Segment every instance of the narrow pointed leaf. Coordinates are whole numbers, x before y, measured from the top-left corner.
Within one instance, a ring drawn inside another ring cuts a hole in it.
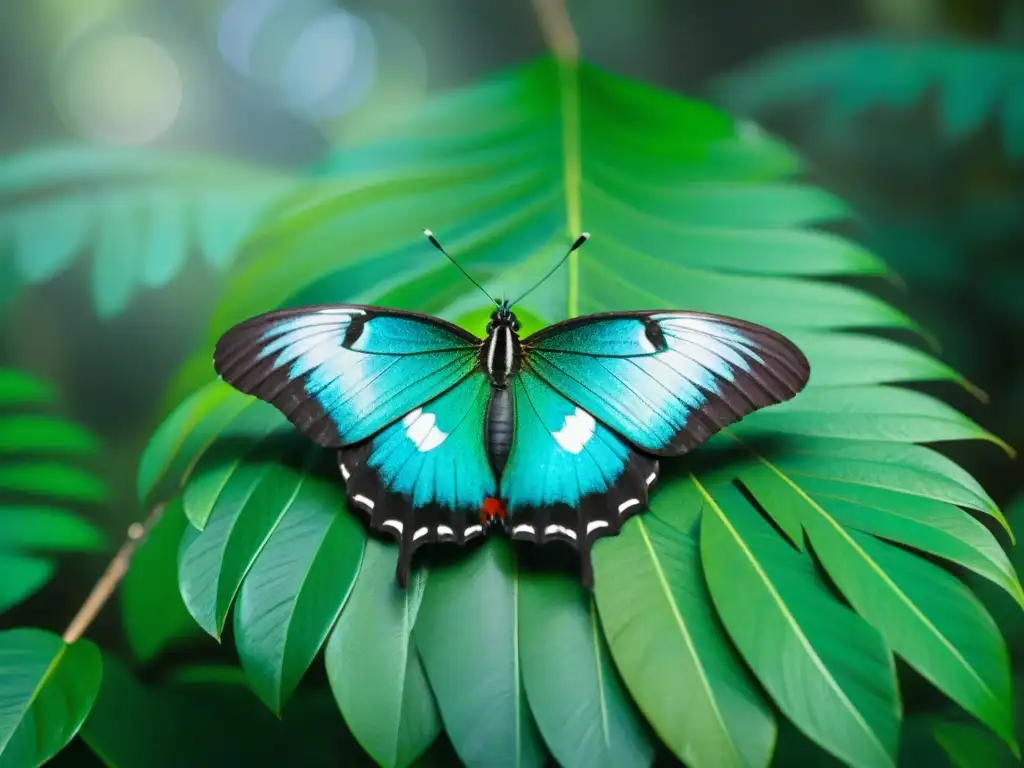
[[[605,641],[594,601],[582,592],[579,585],[561,575],[525,574],[520,578],[520,654],[525,692],[538,727],[555,759],[566,768],[590,766],[650,766],[655,750],[642,719],[632,703],[613,664]]]
[[[519,644],[519,576],[512,549],[505,542],[492,541],[448,568],[432,568],[421,604],[414,635],[447,732],[462,761],[468,765],[498,764],[521,768],[544,765],[545,753],[523,691]]]
[[[696,768],[724,766],[766,766],[770,763],[776,728],[773,716],[729,645],[718,621],[701,570],[697,527],[703,501],[691,483],[675,483],[652,498],[652,514],[631,519],[617,538],[602,541],[594,550],[596,593],[601,622],[613,656],[628,689],[664,743],[680,758]]]
[[[340,496],[336,482],[328,475],[314,475],[301,480],[280,521],[259,553],[244,579],[235,611],[236,643],[242,666],[255,692],[268,707],[279,713],[325,641],[344,605],[359,571],[366,534],[358,520],[347,510],[336,505]]]
[[[427,579],[426,571],[417,572],[405,590],[400,590],[394,582],[397,548],[368,538],[363,565],[349,602],[327,644],[325,654],[328,675],[335,698],[349,728],[362,746],[380,765],[389,768],[404,768],[415,762],[434,741],[441,729],[440,717],[412,636]]]
[[[812,561],[787,546],[731,484],[706,488],[696,481],[706,503],[701,526],[701,555],[712,598],[729,633],[744,658],[783,711],[810,738],[843,761],[856,766],[895,766],[900,715],[893,660],[880,636],[852,612],[834,599],[816,575]]]
[[[69,645],[57,636],[37,629],[17,629],[0,633],[0,669],[3,673],[0,689],[0,767],[11,768],[41,765],[49,760],[73,738],[83,723],[98,695],[102,676],[102,664],[99,650],[86,639]]]

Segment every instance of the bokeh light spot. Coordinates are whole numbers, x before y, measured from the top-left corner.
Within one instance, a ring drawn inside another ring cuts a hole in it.
[[[182,84],[179,68],[166,50],[151,38],[137,35],[121,35],[88,41],[67,58],[54,83],[54,99],[62,115],[72,128],[98,142],[120,145],[142,145],[157,139],[173,125],[180,111],[182,100]]]

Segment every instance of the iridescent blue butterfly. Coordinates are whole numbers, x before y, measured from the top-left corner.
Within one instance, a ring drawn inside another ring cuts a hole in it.
[[[807,359],[791,341],[770,329],[740,320],[709,314],[668,310],[614,312],[571,318],[519,339],[520,324],[508,301],[496,302],[483,339],[441,319],[417,313],[363,305],[316,306],[269,312],[236,325],[218,341],[213,360],[219,376],[239,390],[273,404],[306,436],[322,446],[339,449],[338,462],[350,505],[367,513],[372,529],[390,533],[399,543],[397,582],[406,586],[415,549],[431,541],[464,543],[499,528],[515,540],[567,542],[580,550],[582,584],[592,587],[591,548],[597,537],[617,534],[625,520],[644,508],[659,472],[659,457],[682,455],[755,410],[790,399],[804,387],[810,374]],[[572,245],[566,256],[587,240],[584,234]]]

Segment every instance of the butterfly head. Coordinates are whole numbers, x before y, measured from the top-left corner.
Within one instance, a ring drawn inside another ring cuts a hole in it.
[[[491,315],[486,331],[490,335],[495,329],[506,327],[517,333],[521,327],[519,322],[512,310],[509,300],[502,300]]]

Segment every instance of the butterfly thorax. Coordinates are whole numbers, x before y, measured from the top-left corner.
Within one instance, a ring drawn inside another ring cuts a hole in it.
[[[480,363],[491,379],[493,387],[505,390],[510,379],[519,369],[521,363],[522,349],[518,334],[520,325],[516,317],[506,305],[501,305],[492,315],[487,327],[487,337],[480,349]]]

